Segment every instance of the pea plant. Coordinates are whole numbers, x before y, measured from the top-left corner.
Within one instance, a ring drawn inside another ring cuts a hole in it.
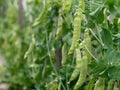
[[[25,18],[26,26],[21,29],[14,20],[17,20],[17,15],[15,15],[17,10],[17,5],[12,5],[8,2],[8,7],[12,7],[7,9],[6,13],[13,11],[14,15],[11,14],[11,16],[8,14],[7,18],[2,23],[0,27],[1,28],[0,32],[1,34],[0,39],[1,49],[0,53],[5,57],[6,63],[4,68],[0,67],[2,71],[1,76],[4,79],[1,81],[8,83],[10,90],[71,90],[119,90],[120,88],[120,37],[120,1],[118,0],[33,0],[27,1],[27,5],[28,9],[25,13],[26,17]],[[6,29],[6,31],[3,30]]]

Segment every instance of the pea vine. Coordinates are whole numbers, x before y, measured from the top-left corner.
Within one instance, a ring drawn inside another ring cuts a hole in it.
[[[6,13],[7,13],[5,21],[0,15],[0,20],[4,20],[3,21],[0,26],[0,49],[1,49],[0,53],[5,57],[6,61],[5,67],[0,67],[1,72],[0,75],[3,79],[2,82],[8,83],[11,89],[18,90],[79,90],[116,90],[120,89],[120,28],[120,0],[36,0],[26,1],[27,3],[28,9],[25,13],[25,17],[26,27],[20,28],[16,22],[17,18],[17,14],[18,9],[16,5],[17,1],[11,0],[8,4]],[[10,14],[8,13],[13,12]]]

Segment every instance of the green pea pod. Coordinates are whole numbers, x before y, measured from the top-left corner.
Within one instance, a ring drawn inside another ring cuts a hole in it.
[[[83,18],[83,13],[82,13],[85,9],[85,1],[84,0],[80,0],[79,3],[79,5],[80,7],[76,9],[76,11],[74,17],[74,24],[73,22],[74,28],[73,35],[72,44],[68,53],[68,54],[72,54],[76,48],[77,46],[78,48],[78,43],[80,38],[81,26],[81,22]]]
[[[86,79],[87,71],[87,66],[88,64],[87,59],[88,59],[86,54],[84,50],[83,54],[83,58],[82,56],[81,62],[80,69],[81,67],[80,71],[80,75],[78,80],[74,88],[74,90],[75,90],[82,86]]]
[[[86,90],[93,90],[94,84],[94,79],[91,79],[90,82],[89,82]]]
[[[62,36],[62,29],[63,25],[62,27],[63,21],[62,16],[61,12],[62,13],[60,8],[59,12],[58,23],[57,31],[56,36],[56,38],[54,39],[59,40]]]
[[[80,37],[81,28],[82,14],[81,10],[79,9],[77,9],[75,15],[74,16],[74,20],[73,25],[74,23],[74,28],[73,35],[72,44],[68,53],[68,54],[72,54],[76,48],[77,48]]]
[[[84,40],[79,44],[79,48],[82,49],[87,49],[86,52],[88,58],[88,62],[90,62],[92,57],[91,57],[90,53],[91,53],[92,46],[91,41],[91,37],[90,37],[88,28],[87,28],[84,33]]]
[[[35,21],[32,26],[34,27],[41,23],[41,22],[46,10],[45,10],[47,5],[46,4],[46,0],[43,0],[43,7],[42,11],[39,16]]]
[[[104,90],[105,84],[105,79],[100,77],[96,82],[95,85],[94,90]]]
[[[67,50],[66,49],[67,47],[65,42],[64,45],[62,47],[62,64],[63,66],[66,62],[67,56]]]
[[[33,50],[36,42],[35,39],[34,35],[32,35],[32,41],[30,45],[28,50],[27,51],[24,56],[24,59],[28,57],[28,56]]]
[[[79,76],[80,70],[81,58],[81,54],[79,49],[76,49],[76,66],[74,71],[73,72],[69,81],[71,81],[75,79],[76,77],[77,79],[78,74]]]
[[[89,30],[88,27],[85,31],[84,36],[85,40],[85,44],[84,44],[88,51],[85,53],[87,53],[88,61],[89,63],[91,60],[91,56],[89,52],[91,52],[92,45],[91,44],[91,38],[89,34]]]
[[[108,83],[107,90],[113,90],[113,79],[112,79],[108,81]]]
[[[119,90],[119,89],[116,82],[115,82],[113,90]]]
[[[61,90],[61,85],[62,85],[60,80],[58,87],[58,90]]]
[[[57,90],[58,88],[58,81],[53,80],[55,81],[51,82],[50,86],[50,90]]]
[[[80,7],[84,12],[85,8],[85,0],[79,0]]]
[[[70,10],[72,4],[72,0],[63,0],[63,6],[65,9],[65,11],[67,14]]]

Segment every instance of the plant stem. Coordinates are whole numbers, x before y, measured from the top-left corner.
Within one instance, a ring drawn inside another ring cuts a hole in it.
[[[89,29],[90,31],[93,35],[98,41],[102,46],[103,48],[104,44],[104,43],[100,41],[102,40],[98,39],[98,38],[95,34],[91,29]]]
[[[46,30],[46,45],[47,49],[50,62],[51,65],[55,73],[57,74],[56,68],[55,67],[53,63],[51,58],[49,46],[48,39],[48,34]]]

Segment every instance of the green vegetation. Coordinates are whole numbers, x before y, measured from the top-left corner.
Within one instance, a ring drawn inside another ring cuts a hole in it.
[[[120,0],[0,0],[0,53],[5,59],[5,65],[2,67],[0,67],[0,73],[1,83],[7,83],[9,87],[9,90],[111,90],[116,90],[120,89],[120,27]]]

